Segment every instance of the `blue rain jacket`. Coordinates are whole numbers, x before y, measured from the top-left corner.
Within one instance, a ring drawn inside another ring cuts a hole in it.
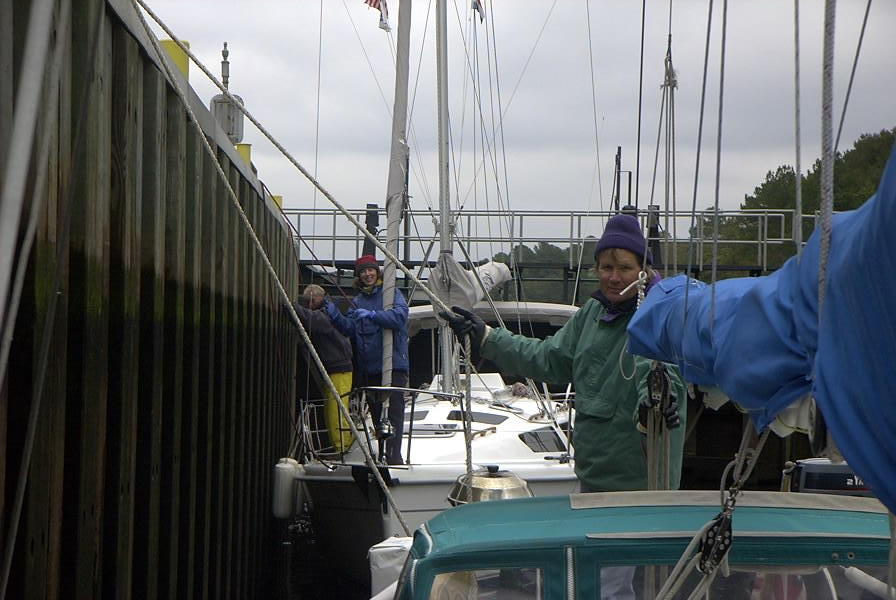
[[[823,313],[819,319],[820,231],[814,232],[800,257],[793,257],[776,272],[765,277],[733,279],[716,282],[714,303],[710,286],[678,276],[656,284],[628,325],[631,352],[680,365],[684,379],[699,384],[716,386],[750,413],[758,430],[767,426],[781,410],[798,398],[812,393],[843,456],[891,512],[896,512],[896,317],[896,250],[888,237],[896,227],[896,152],[892,153],[876,193],[861,208],[834,216],[826,279]]]
[[[393,370],[407,372],[409,368],[407,324],[408,318],[408,305],[401,291],[396,288],[393,307],[387,310],[383,310],[383,289],[380,283],[369,294],[361,291],[354,297],[354,307],[375,311],[373,319],[354,319],[342,314],[331,303],[327,309],[336,328],[354,342],[354,362],[356,371],[369,374],[380,373],[382,369],[382,350],[383,328],[391,329],[393,334]]]

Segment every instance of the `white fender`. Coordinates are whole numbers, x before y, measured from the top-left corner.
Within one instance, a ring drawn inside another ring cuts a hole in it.
[[[272,500],[272,510],[275,517],[281,519],[286,519],[292,517],[295,509],[295,499],[296,473],[299,463],[291,458],[281,458],[274,468],[274,484]]]

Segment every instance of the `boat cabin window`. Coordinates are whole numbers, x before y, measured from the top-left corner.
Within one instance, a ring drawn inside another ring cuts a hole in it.
[[[405,422],[424,420],[428,414],[428,410],[419,411],[415,410],[413,414],[409,411],[405,411]]]
[[[834,564],[825,566],[744,566],[732,565],[728,575],[718,572],[708,591],[707,597],[731,600],[807,600],[811,599],[826,600],[850,599],[861,600],[887,597],[875,595],[886,586],[887,567],[883,566],[860,566],[846,567]],[[633,598],[637,600],[653,599],[672,566],[664,567],[605,567],[599,570],[603,597]],[[702,576],[696,571],[690,575],[674,598],[683,600],[689,597]],[[653,594],[649,593],[651,571],[656,578],[653,589]]]
[[[563,452],[567,449],[564,443],[554,430],[549,426],[532,431],[521,433],[518,437],[534,452]]]
[[[543,576],[541,570],[536,568],[506,568],[498,569],[467,571],[458,571],[438,574],[433,581],[429,596],[430,600],[476,600],[483,599],[534,600],[543,598]]]
[[[482,423],[490,425],[496,425],[504,422],[508,418],[507,416],[484,413],[474,411],[472,414],[472,422]],[[461,410],[453,410],[448,413],[447,419],[454,421],[464,421],[464,416]]]

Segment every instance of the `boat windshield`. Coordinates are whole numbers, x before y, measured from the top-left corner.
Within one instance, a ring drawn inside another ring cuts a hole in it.
[[[535,568],[504,568],[502,569],[487,569],[467,571],[457,571],[438,574],[433,581],[429,598],[433,599],[440,598],[461,599],[465,600],[482,599],[534,600],[544,598],[542,570]]]
[[[817,599],[821,600],[886,598],[886,566],[858,566],[845,567],[837,565],[819,566],[732,566],[727,575],[719,571],[707,592],[707,597],[734,600],[802,600]],[[602,597],[641,599],[654,598],[670,568],[640,566],[636,567],[604,567],[600,569]],[[689,597],[702,578],[702,574],[695,570],[672,598],[684,600]],[[651,570],[656,582],[651,594],[650,585]]]

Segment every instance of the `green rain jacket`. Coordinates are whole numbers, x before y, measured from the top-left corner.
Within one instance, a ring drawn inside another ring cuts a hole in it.
[[[593,297],[554,335],[541,340],[513,334],[505,329],[492,329],[480,348],[482,355],[496,363],[501,370],[550,383],[563,384],[572,382],[575,388],[576,412],[573,440],[575,455],[575,472],[580,481],[593,491],[618,491],[647,489],[646,460],[641,442],[643,435],[636,429],[638,400],[647,396],[647,378],[652,361],[628,353],[626,327],[632,315],[620,315],[612,321],[601,321],[607,309]],[[673,489],[679,488],[686,416],[686,390],[677,367],[666,365],[672,381],[671,391],[678,400],[681,426],[671,431],[670,483]]]

